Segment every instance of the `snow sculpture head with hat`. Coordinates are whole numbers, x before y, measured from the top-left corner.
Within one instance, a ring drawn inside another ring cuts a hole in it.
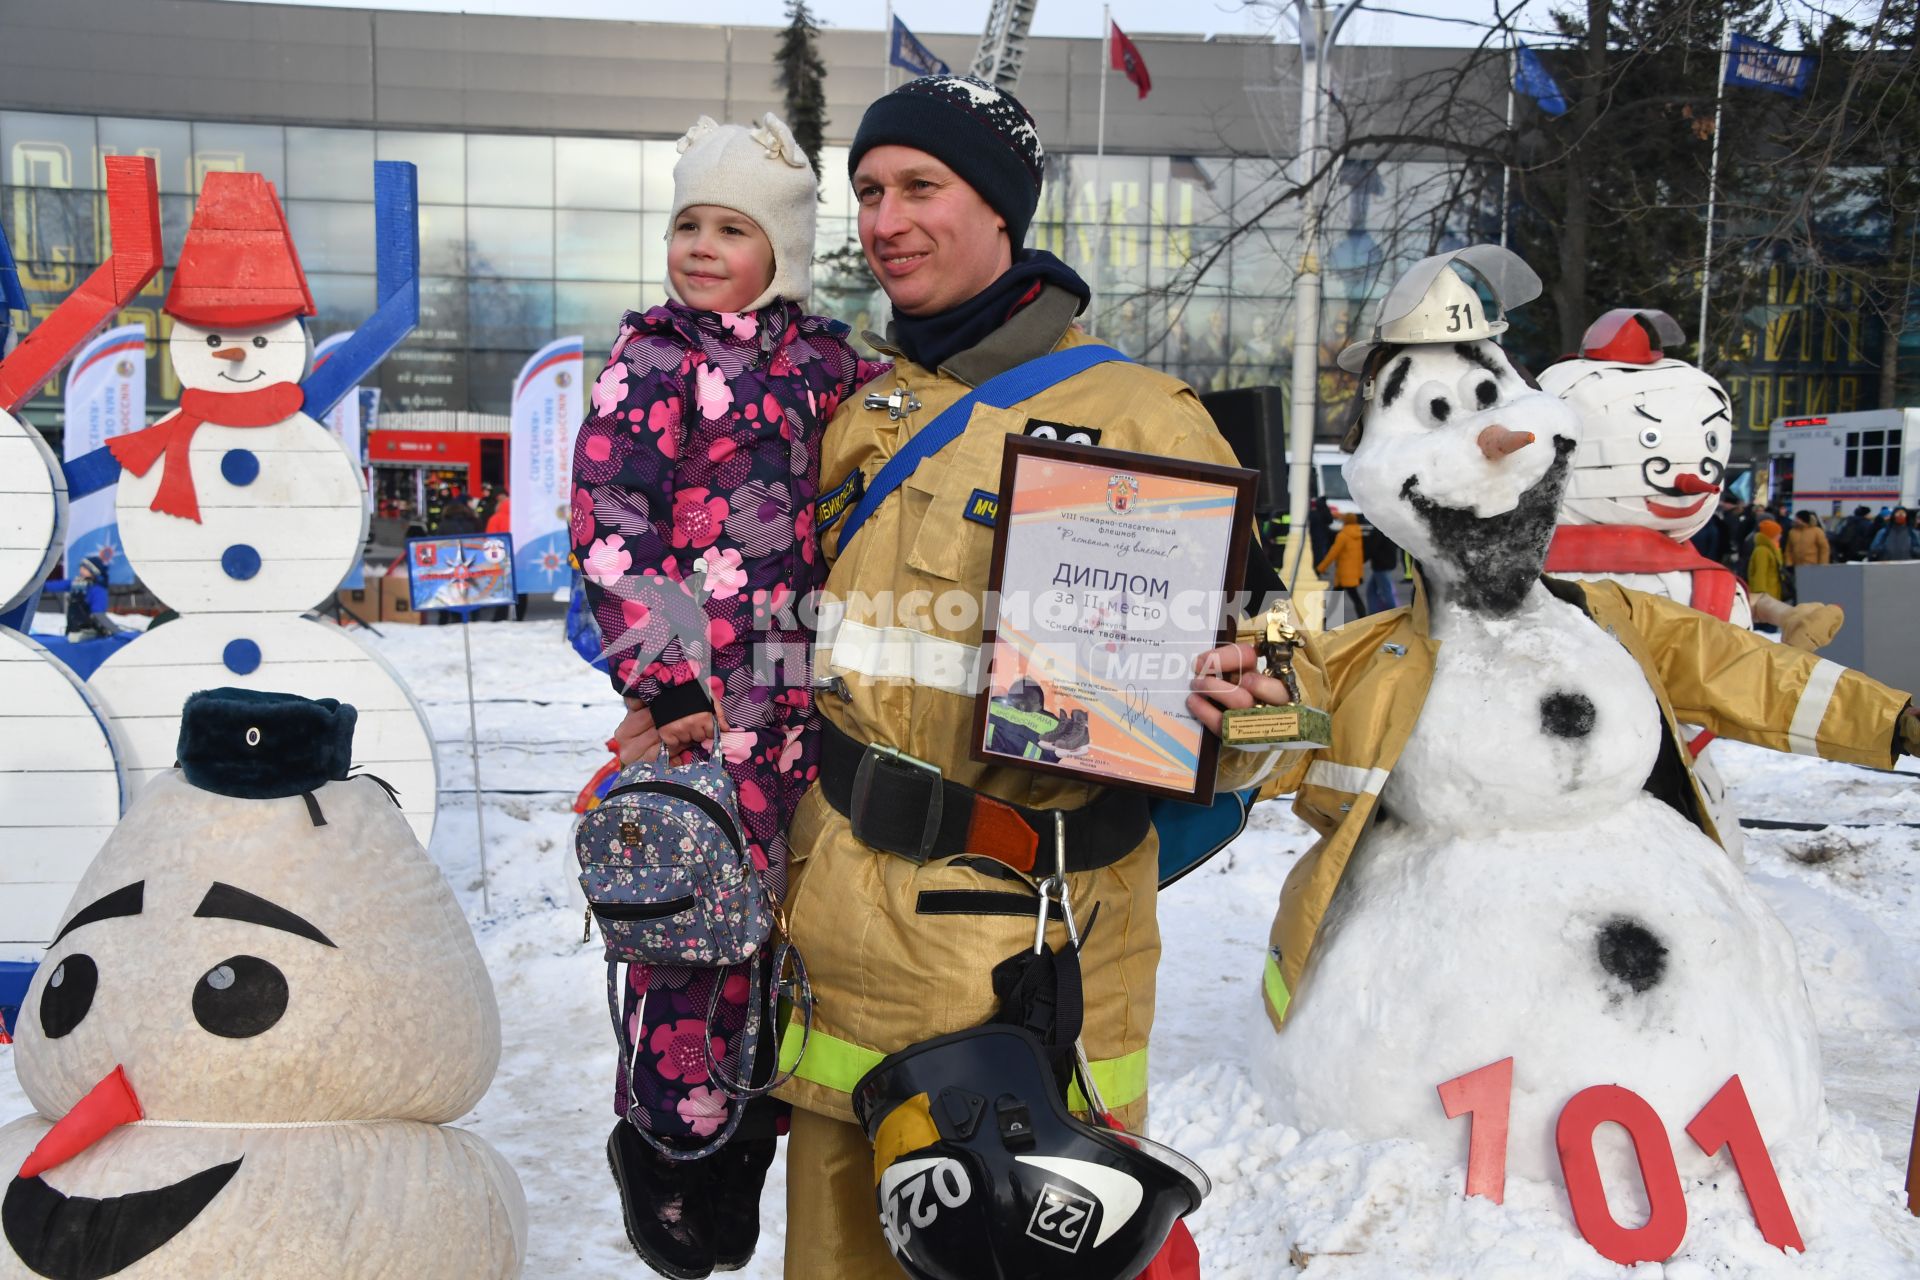
[[[1478,245],[1419,260],[1396,282],[1382,301],[1369,337],[1342,350],[1338,364],[1363,377],[1359,411],[1342,444],[1352,455],[1343,468],[1353,496],[1369,520],[1417,558],[1429,582],[1471,606],[1502,614],[1517,609],[1541,571],[1578,434],[1575,416],[1561,401],[1538,390],[1491,339],[1507,331],[1506,310],[1538,296],[1541,280],[1517,255],[1497,246]]]
[[[1706,372],[1664,353],[1686,341],[1679,325],[1666,312],[1618,307],[1603,314],[1583,335],[1580,356],[1551,365],[1540,376],[1541,387],[1572,404],[1582,418],[1582,432],[1561,514],[1565,524],[1644,526],[1684,542],[1714,516],[1732,445],[1730,398],[1720,384]]]
[[[524,1202],[514,1173],[484,1142],[446,1126],[483,1096],[499,1062],[499,1019],[491,982],[458,904],[381,781],[349,774],[356,710],[332,700],[223,688],[191,696],[182,717],[178,765],[145,788],[85,874],[23,1004],[14,1065],[36,1113],[0,1129],[0,1159],[9,1171],[0,1275],[111,1275],[140,1264],[140,1277],[248,1276],[269,1280],[315,1275],[316,1259],[355,1258],[342,1274],[468,1279],[517,1276],[525,1242]]]

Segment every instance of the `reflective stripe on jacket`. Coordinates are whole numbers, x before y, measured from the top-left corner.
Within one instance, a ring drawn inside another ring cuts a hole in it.
[[[1875,767],[1890,768],[1896,722],[1909,696],[1819,657],[1724,623],[1676,602],[1599,581],[1577,583],[1548,578],[1548,589],[1582,609],[1634,656],[1658,700],[1669,743],[1661,759],[1684,771],[1684,795],[1672,797],[1700,830],[1718,842],[1680,724],[1701,725],[1715,734],[1767,748]],[[1296,791],[1294,810],[1321,838],[1289,874],[1272,930],[1263,986],[1270,1018],[1279,1027],[1308,967],[1316,935],[1353,853],[1369,828],[1382,791],[1423,709],[1440,645],[1430,635],[1425,588],[1417,576],[1414,604],[1365,618],[1315,639],[1301,670],[1303,701],[1332,712],[1333,745],[1289,759],[1262,787],[1263,797]]]
[[[821,714],[857,740],[899,748],[966,786],[1034,808],[1078,808],[1100,790],[1078,781],[971,759],[981,620],[995,528],[978,495],[998,495],[1004,438],[1036,419],[1098,430],[1100,446],[1233,465],[1234,456],[1191,390],[1174,379],[1138,365],[1109,363],[1092,368],[1012,409],[976,407],[962,436],[918,468],[872,516],[843,555],[833,497],[858,471],[869,484],[890,456],[972,386],[1048,350],[1089,341],[1070,326],[1076,300],[1052,287],[981,344],[933,373],[905,360],[864,390],[882,398],[898,390],[904,417],[851,398],[833,417],[823,443],[821,481],[827,510],[820,541],[830,563],[815,671],[815,681],[843,681],[815,695]],[[849,1090],[862,1072],[887,1052],[986,1021],[998,1008],[990,977],[994,964],[1033,946],[1036,918],[1034,889],[987,860],[963,856],[921,866],[863,845],[815,786],[802,801],[791,830],[790,919],[816,994],[813,1041],[782,1096],[802,1107],[851,1121]],[[1142,1118],[1159,941],[1155,918],[1158,842],[1151,833],[1139,847],[1107,867],[1068,877],[1084,944],[1085,1045],[1109,1103],[1130,1127]],[[1271,755],[1222,751],[1221,786],[1249,786],[1273,763]],[[798,1033],[788,1032],[786,1066],[798,1053]],[[1052,923],[1046,937],[1057,949],[1066,930]],[[1040,874],[1051,851],[1043,839]]]

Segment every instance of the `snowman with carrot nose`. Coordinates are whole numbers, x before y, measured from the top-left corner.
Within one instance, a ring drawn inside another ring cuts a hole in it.
[[[1332,744],[1288,757],[1270,791],[1295,791],[1295,809],[1321,836],[1288,876],[1272,934],[1263,991],[1276,1033],[1271,1104],[1287,1125],[1455,1150],[1459,1132],[1434,1100],[1435,1085],[1510,1056],[1515,1060],[1509,1168],[1524,1177],[1559,1181],[1551,1137],[1559,1108],[1588,1085],[1612,1081],[1641,1095],[1662,1117],[1688,1117],[1738,1072],[1767,1141],[1810,1147],[1825,1121],[1817,1034],[1792,940],[1720,845],[1676,714],[1747,743],[1883,767],[1920,744],[1907,694],[1654,595],[1542,574],[1581,437],[1581,420],[1565,402],[1532,386],[1494,340],[1508,327],[1504,310],[1538,295],[1540,279],[1510,251],[1477,245],[1417,262],[1383,299],[1372,335],[1340,358],[1363,382],[1344,473],[1361,512],[1417,561],[1416,600],[1313,639],[1302,674],[1303,700],[1331,712]],[[1682,1154],[1689,1174],[1711,1166]]]

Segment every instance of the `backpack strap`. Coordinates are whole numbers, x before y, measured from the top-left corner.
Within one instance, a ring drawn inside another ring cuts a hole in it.
[[[838,541],[841,553],[851,544],[861,526],[899,485],[925,461],[961,435],[976,404],[1005,409],[1028,399],[1096,365],[1109,362],[1129,362],[1129,358],[1116,349],[1100,344],[1081,344],[1046,353],[991,378],[949,406],[887,461],[850,515]]]

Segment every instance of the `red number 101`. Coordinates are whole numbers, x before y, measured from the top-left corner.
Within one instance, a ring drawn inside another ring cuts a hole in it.
[[[1562,1110],[1556,1128],[1556,1143],[1575,1222],[1584,1238],[1605,1258],[1623,1265],[1665,1261],[1681,1246],[1688,1214],[1673,1152],[1663,1123],[1644,1098],[1618,1085],[1595,1085],[1573,1096]],[[1805,1250],[1740,1079],[1735,1074],[1685,1127],[1689,1136],[1708,1156],[1727,1148],[1763,1238],[1780,1249]],[[1514,1059],[1507,1058],[1437,1086],[1447,1117],[1471,1116],[1466,1193],[1503,1201]],[[1638,1228],[1622,1228],[1609,1211],[1592,1143],[1594,1131],[1608,1121],[1620,1124],[1632,1139],[1651,1210],[1647,1222]]]

